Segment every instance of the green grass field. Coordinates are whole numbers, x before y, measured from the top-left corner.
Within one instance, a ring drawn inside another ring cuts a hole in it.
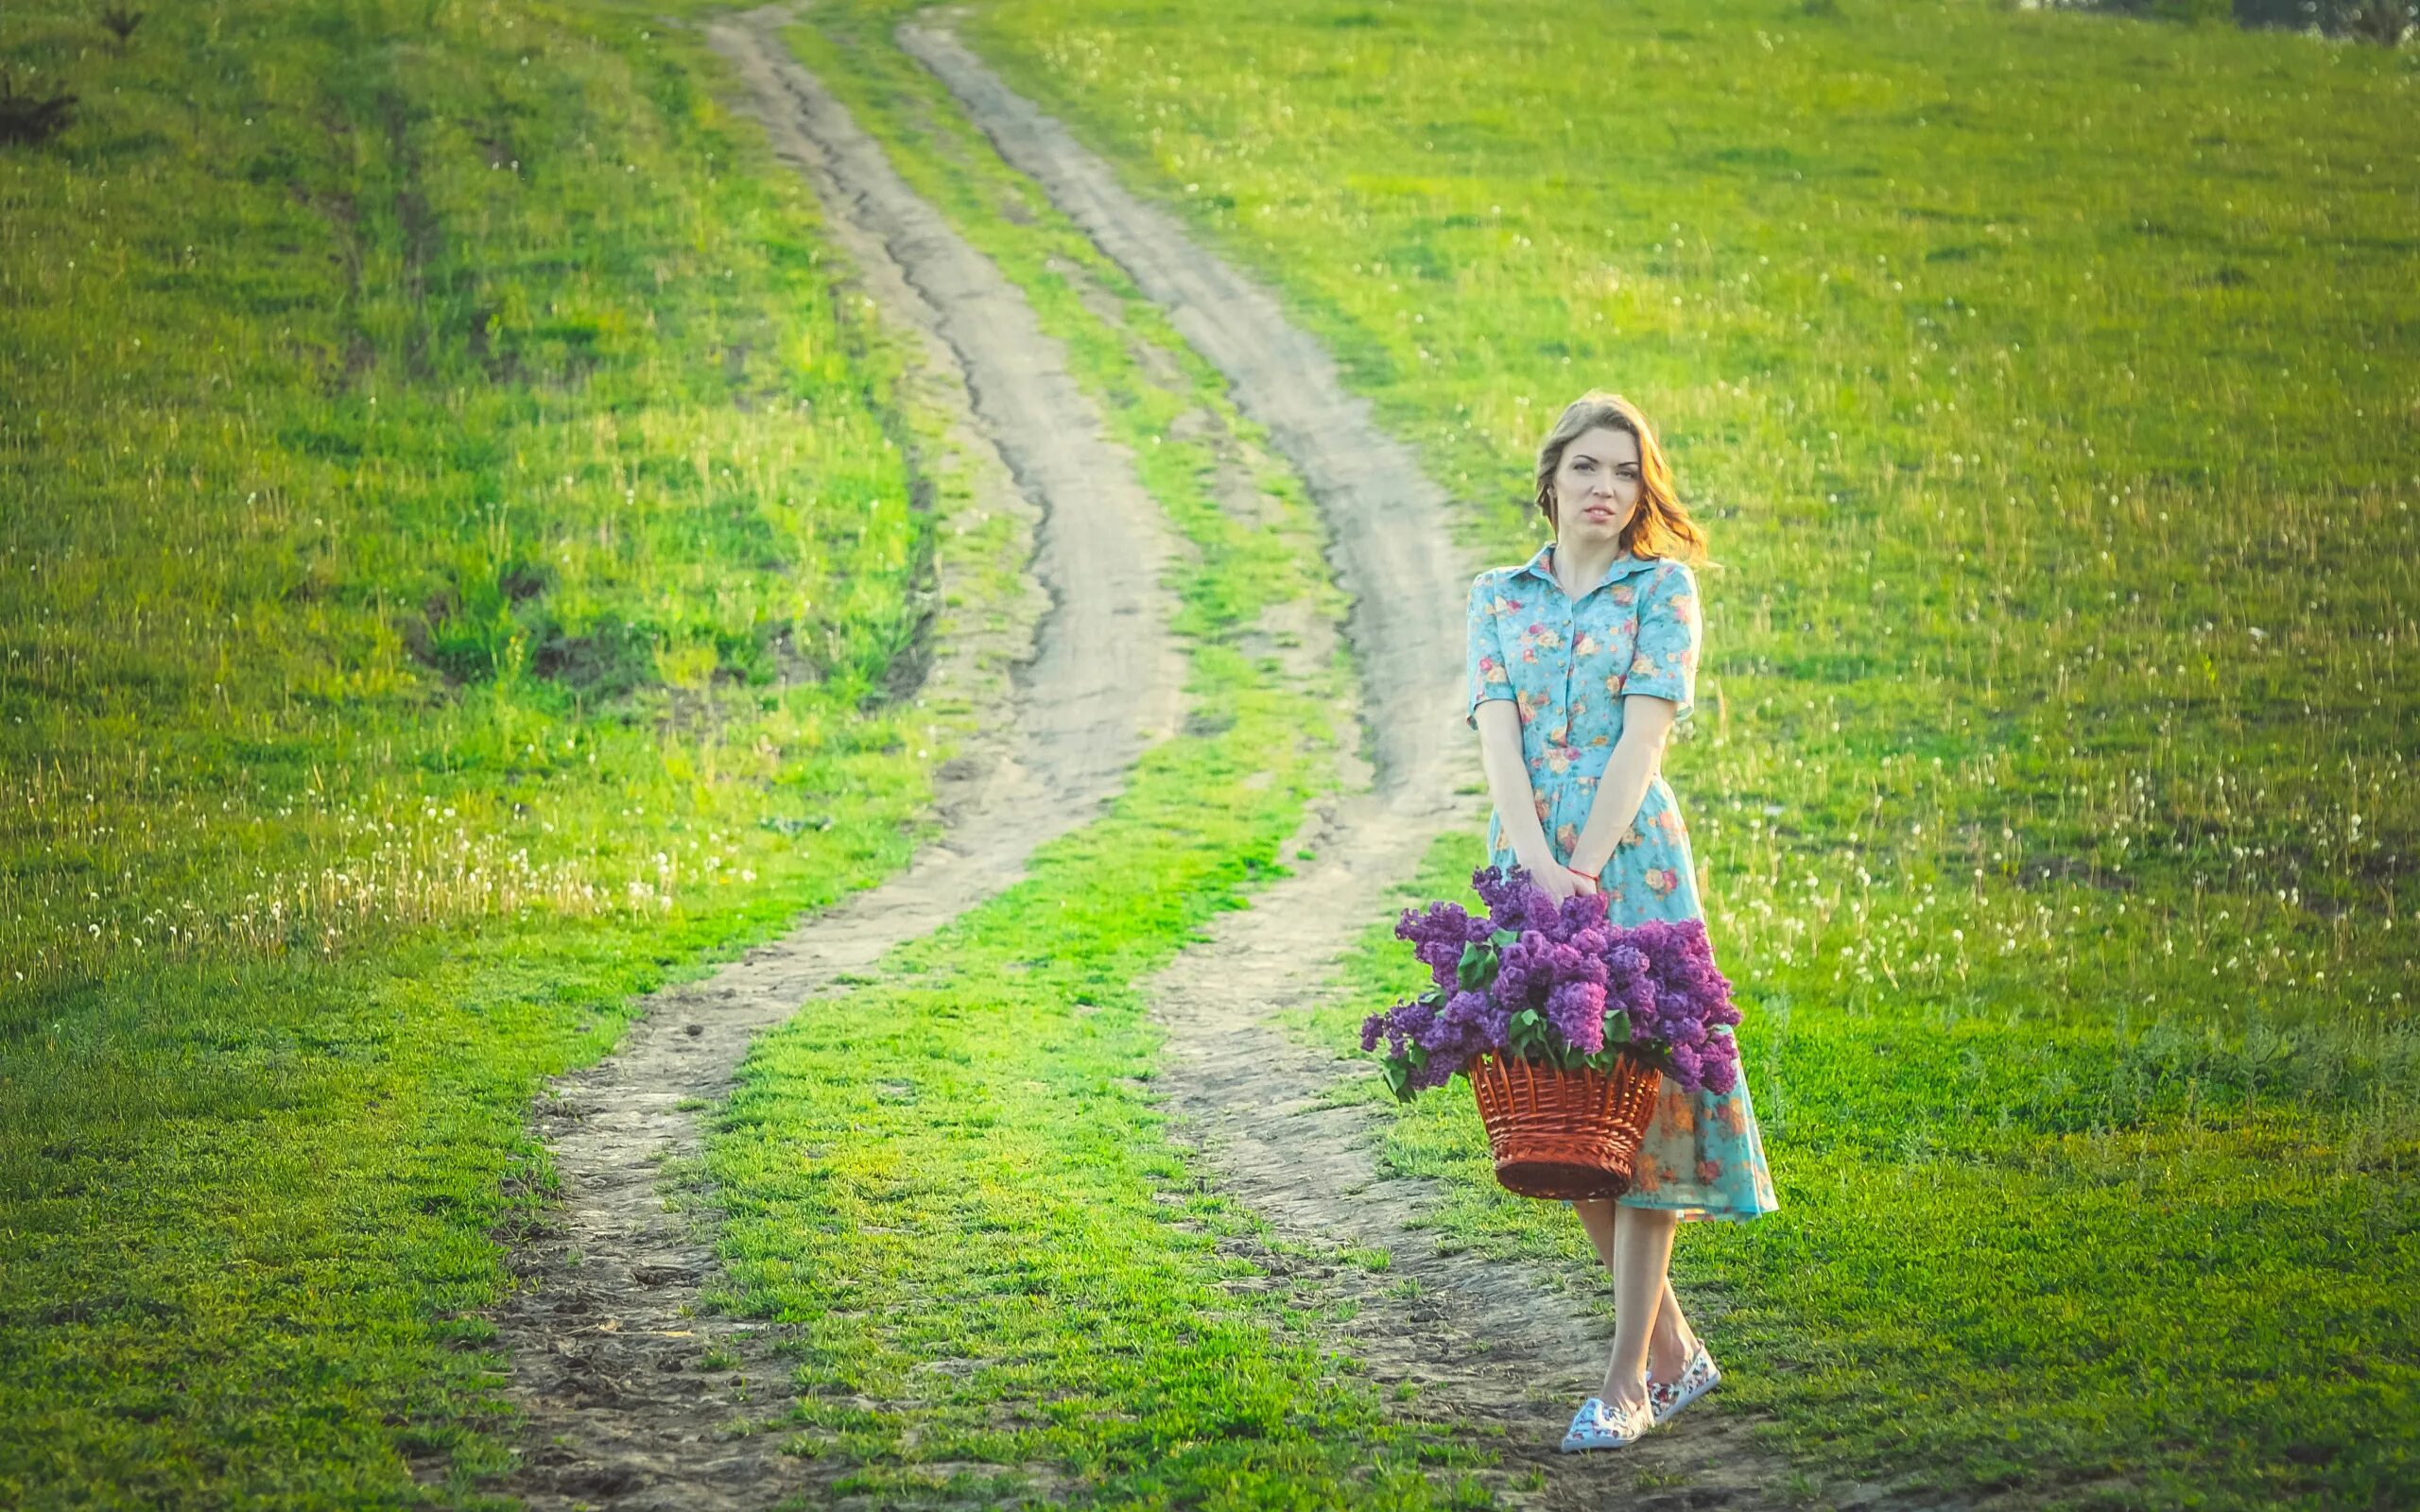
[[[2412,1027],[2420,377],[2414,51],[1968,3],[1408,6],[1000,0],[962,25],[1008,77],[1283,297],[1459,499],[1464,538],[1501,560],[1527,555],[1526,454],[1565,399],[1602,385],[1655,416],[1715,543],[1699,729],[1668,761],[1694,831],[1783,1211],[1683,1233],[1674,1268],[1730,1372],[1716,1406],[1757,1411],[1801,1466],[2067,1505],[2393,1506],[2419,1500],[2420,1039]],[[512,1438],[479,1321],[548,1177],[521,1123],[535,1079],[609,1050],[634,993],[714,962],[904,862],[966,709],[906,698],[934,638],[1013,612],[1009,523],[938,531],[952,496],[888,335],[837,291],[812,198],[723,107],[720,65],[664,5],[218,0],[148,16],[122,52],[79,4],[0,12],[0,63],[82,96],[69,131],[0,161],[0,1500],[17,1505],[479,1503]],[[780,1420],[842,1489],[1167,1504],[1411,1506],[1484,1499],[1449,1451],[1393,1428],[1284,1292],[1240,1296],[1213,1241],[1251,1221],[1199,1186],[1146,1104],[1156,1044],[1133,984],[1262,878],[1328,767],[1322,692],[1242,651],[1267,605],[1337,615],[1297,483],[1270,476],[1289,527],[1244,531],[1207,494],[1200,443],[1154,443],[1183,404],[1224,405],[1210,372],[888,41],[901,4],[809,12],[793,41],[925,193],[1029,292],[1179,530],[1190,731],[1153,749],[1110,814],[1038,855],[1028,881],[760,1044],[707,1154],[728,1216],[725,1307],[781,1319],[802,1401]],[[1569,1217],[1499,1193],[1461,1089],[1397,1116],[1386,1161],[1448,1181],[1450,1242],[1582,1266]],[[1326,1010],[1294,1027],[1344,1051],[1408,964],[1376,920]],[[1406,899],[1459,890],[1475,834],[1443,842]],[[1124,332],[1086,309],[1062,262],[1118,298]]]
[[[953,560],[958,602],[938,606],[932,476],[910,473],[924,421],[896,403],[889,342],[836,299],[810,198],[713,103],[702,45],[651,26],[652,8],[222,4],[150,15],[118,57],[83,6],[13,7],[0,21],[0,57],[72,82],[84,100],[67,134],[0,159],[1,562],[0,825],[0,1503],[337,1502],[406,1495],[406,1455],[500,1464],[489,1362],[460,1351],[502,1281],[499,1247],[549,1179],[521,1130],[534,1078],[604,1053],[631,994],[731,952],[900,864],[920,830],[927,770],[961,734],[966,711],[892,699],[924,615],[961,624],[1006,612],[1008,522],[977,527]]]

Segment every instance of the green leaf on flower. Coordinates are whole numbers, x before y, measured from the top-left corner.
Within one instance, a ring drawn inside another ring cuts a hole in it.
[[[1468,991],[1481,991],[1492,983],[1497,973],[1498,961],[1495,950],[1485,943],[1467,943],[1457,966],[1457,979],[1462,989]]]
[[[1536,1059],[1545,1052],[1547,1037],[1546,1021],[1536,1009],[1524,1007],[1509,1020],[1507,1036],[1509,1047],[1515,1055],[1524,1058]]]

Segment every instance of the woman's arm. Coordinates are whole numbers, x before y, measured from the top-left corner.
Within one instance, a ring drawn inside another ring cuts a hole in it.
[[[1519,866],[1559,901],[1588,885],[1555,860],[1539,816],[1525,760],[1519,704],[1496,622],[1500,574],[1490,572],[1475,576],[1467,605],[1467,723],[1480,734],[1482,763],[1503,837]]]
[[[1633,825],[1649,785],[1657,771],[1663,750],[1679,711],[1675,701],[1658,696],[1634,694],[1623,698],[1623,730],[1600,775],[1588,817],[1572,853],[1571,866],[1585,873],[1601,873],[1621,837]]]
[[[1624,678],[1623,730],[1600,776],[1587,822],[1574,847],[1571,864],[1585,872],[1599,872],[1612,856],[1622,835],[1632,829],[1671,730],[1692,708],[1702,632],[1694,575],[1685,563],[1671,562],[1657,570],[1640,601],[1634,660]]]
[[[1509,698],[1489,698],[1476,704],[1472,712],[1480,734],[1482,764],[1503,833],[1519,865],[1528,869],[1534,880],[1559,901],[1582,887],[1584,883],[1555,859],[1536,811],[1535,798],[1524,759],[1517,705]]]

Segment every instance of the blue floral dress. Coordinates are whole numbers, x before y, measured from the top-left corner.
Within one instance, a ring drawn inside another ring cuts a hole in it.
[[[1669,699],[1685,720],[1691,713],[1701,634],[1695,577],[1685,562],[1623,555],[1575,603],[1553,576],[1551,541],[1522,566],[1490,569],[1473,579],[1468,608],[1468,724],[1476,729],[1478,703],[1495,697],[1515,702],[1533,801],[1556,859],[1567,862],[1589,816],[1600,778],[1623,729],[1624,697],[1640,694]],[[1683,1092],[1667,1077],[1621,1205],[1679,1211],[1683,1219],[1752,1218],[1778,1207],[1744,1073],[1728,1093]],[[1651,779],[1631,829],[1620,837],[1599,881],[1614,924],[1703,919],[1687,835],[1673,794],[1660,773]],[[1498,815],[1492,815],[1487,837],[1491,863],[1510,870],[1516,863]]]

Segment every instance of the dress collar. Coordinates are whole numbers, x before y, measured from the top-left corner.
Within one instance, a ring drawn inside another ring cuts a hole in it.
[[[1616,558],[1603,576],[1580,596],[1584,596],[1608,583],[1653,568],[1662,558],[1643,558],[1626,552]],[[1528,573],[1559,589],[1560,585],[1549,564],[1553,542],[1549,541],[1544,544],[1518,572]]]

